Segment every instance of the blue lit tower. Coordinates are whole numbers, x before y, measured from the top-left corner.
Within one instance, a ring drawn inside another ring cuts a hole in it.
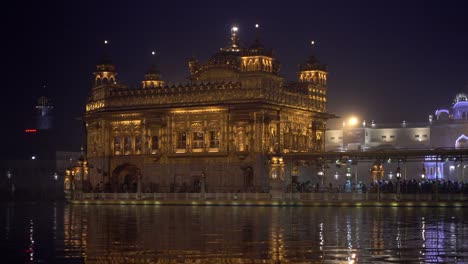
[[[36,120],[36,128],[39,130],[48,130],[52,129],[53,125],[52,111],[53,107],[52,103],[51,103],[50,99],[44,96],[42,96],[38,99],[36,107],[37,111]]]

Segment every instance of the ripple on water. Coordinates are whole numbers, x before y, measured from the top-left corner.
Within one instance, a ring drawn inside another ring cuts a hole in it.
[[[18,204],[0,208],[0,246],[4,252],[4,263],[192,263],[398,263],[468,263],[468,218],[464,210],[429,208],[351,208],[251,207],[131,206],[74,206],[47,204],[36,205]]]

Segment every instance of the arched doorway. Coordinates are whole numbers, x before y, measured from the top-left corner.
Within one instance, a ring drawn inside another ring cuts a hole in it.
[[[141,179],[141,174],[140,170],[135,164],[126,163],[116,167],[113,171],[111,176],[112,188],[114,192],[133,192],[131,193],[137,192],[138,184]]]

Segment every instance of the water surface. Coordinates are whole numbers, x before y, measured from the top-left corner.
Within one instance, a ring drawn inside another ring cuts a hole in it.
[[[2,204],[0,211],[0,247],[6,263],[353,263],[437,263],[468,263],[468,219],[464,209],[448,208],[352,208],[330,207],[255,207],[120,205],[68,205],[48,203]]]

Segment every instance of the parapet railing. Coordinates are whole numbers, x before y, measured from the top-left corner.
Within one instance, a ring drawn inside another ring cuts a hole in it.
[[[81,200],[81,199],[92,200],[152,200],[175,201],[207,200],[220,201],[247,201],[292,200],[308,202],[309,201],[321,201],[325,202],[332,201],[348,202],[369,201],[451,201],[455,202],[460,201],[468,201],[468,194],[459,193],[427,194],[421,194],[371,193],[321,192],[313,193],[276,193],[272,194],[268,193],[87,193],[75,194],[74,199]]]

